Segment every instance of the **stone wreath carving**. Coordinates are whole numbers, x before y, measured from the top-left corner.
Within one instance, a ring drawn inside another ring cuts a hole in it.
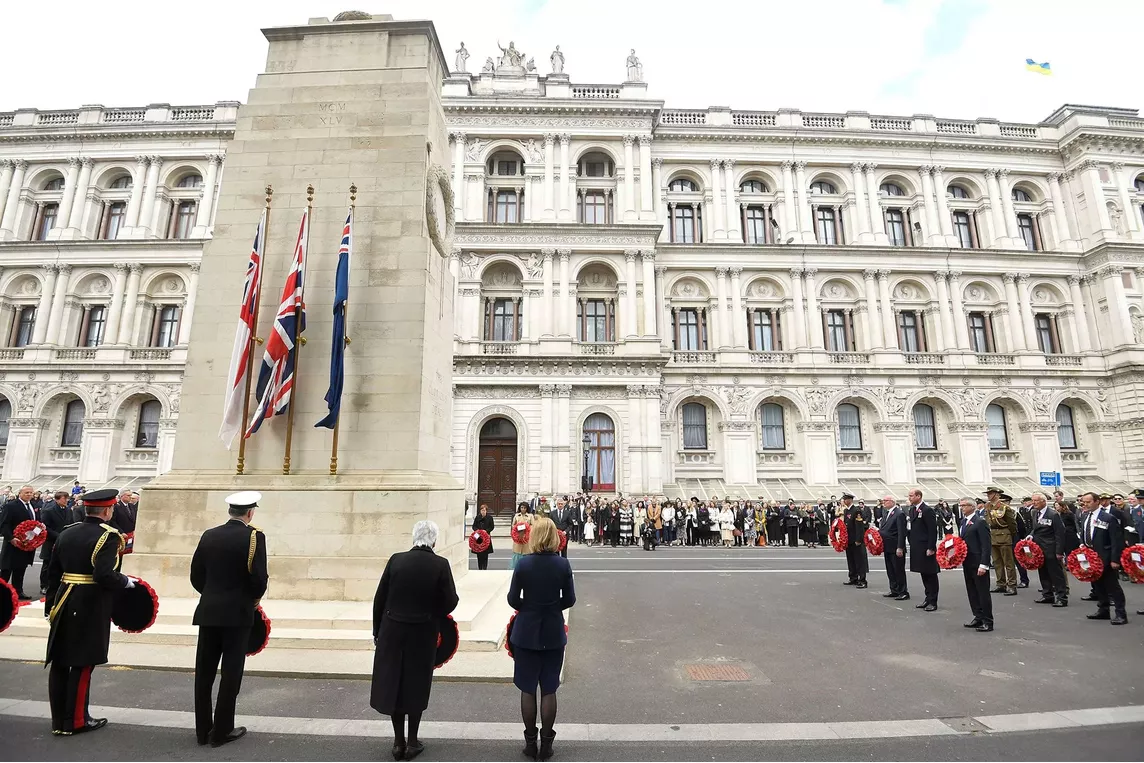
[[[438,164],[430,164],[427,173],[425,208],[429,237],[440,255],[446,258],[450,256],[455,228],[454,194],[448,172]],[[445,219],[443,229],[437,211],[438,200],[444,208]]]

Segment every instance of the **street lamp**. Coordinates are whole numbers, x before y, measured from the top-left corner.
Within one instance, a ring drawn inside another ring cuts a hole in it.
[[[591,484],[588,472],[588,464],[591,442],[591,438],[586,432],[582,440],[583,446],[584,466],[582,480],[582,492],[586,493],[591,491]]]

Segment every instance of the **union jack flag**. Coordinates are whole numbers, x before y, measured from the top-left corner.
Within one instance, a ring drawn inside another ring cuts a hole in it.
[[[306,251],[308,239],[308,208],[302,216],[290,270],[287,276],[280,304],[267,342],[256,388],[257,407],[252,417],[245,436],[248,438],[258,430],[265,419],[285,413],[289,407],[295,378],[296,342],[305,329],[304,280]]]
[[[228,386],[224,400],[224,412],[219,436],[229,450],[242,426],[242,408],[248,370],[250,366],[251,340],[255,330],[255,324],[259,307],[262,264],[266,219],[265,209],[257,228],[244,283],[239,323],[236,332],[231,363],[227,379]]]

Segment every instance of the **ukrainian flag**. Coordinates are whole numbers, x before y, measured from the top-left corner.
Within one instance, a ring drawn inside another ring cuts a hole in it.
[[[1038,63],[1031,59],[1026,59],[1026,69],[1033,72],[1047,76],[1052,74],[1051,68],[1049,62],[1042,63]]]

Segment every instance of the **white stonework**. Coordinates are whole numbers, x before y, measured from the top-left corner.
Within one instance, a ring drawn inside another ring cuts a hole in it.
[[[836,493],[844,486],[872,493],[917,483],[946,498],[994,482],[1028,490],[1041,472],[1061,470],[1069,490],[1144,482],[1144,413],[1135,374],[1144,357],[1144,159],[1144,122],[1134,111],[1065,105],[1038,125],[915,116],[670,109],[646,96],[646,83],[574,85],[569,76],[504,65],[480,73],[452,72],[442,83],[453,182],[458,220],[450,267],[455,286],[452,469],[471,501],[481,497],[481,428],[498,416],[512,422],[517,434],[511,496],[576,490],[584,470],[583,427],[592,414],[606,414],[614,426],[615,491],[797,497]],[[168,469],[197,272],[239,106],[208,106],[0,113],[0,392],[10,403],[3,481],[80,477],[90,483],[144,478]],[[162,404],[157,448],[134,448],[141,402],[153,398]],[[173,346],[152,348],[155,307],[182,307]],[[85,403],[82,444],[61,448],[64,411],[70,398]],[[102,346],[78,347],[85,314],[92,305],[108,307]],[[180,201],[197,203],[188,239],[171,240]],[[35,306],[38,314],[25,347],[17,347],[20,309]],[[100,241],[112,203],[124,204],[117,239]],[[584,338],[588,304],[600,311],[601,342]],[[749,321],[778,322],[776,336],[759,344]],[[683,406],[702,405],[702,418],[684,434]],[[1073,439],[1057,431],[1061,404],[1071,413]],[[55,204],[56,225],[37,242],[47,206]],[[691,319],[703,336],[695,347],[686,342]],[[178,187],[190,171],[204,178],[198,187]]]

